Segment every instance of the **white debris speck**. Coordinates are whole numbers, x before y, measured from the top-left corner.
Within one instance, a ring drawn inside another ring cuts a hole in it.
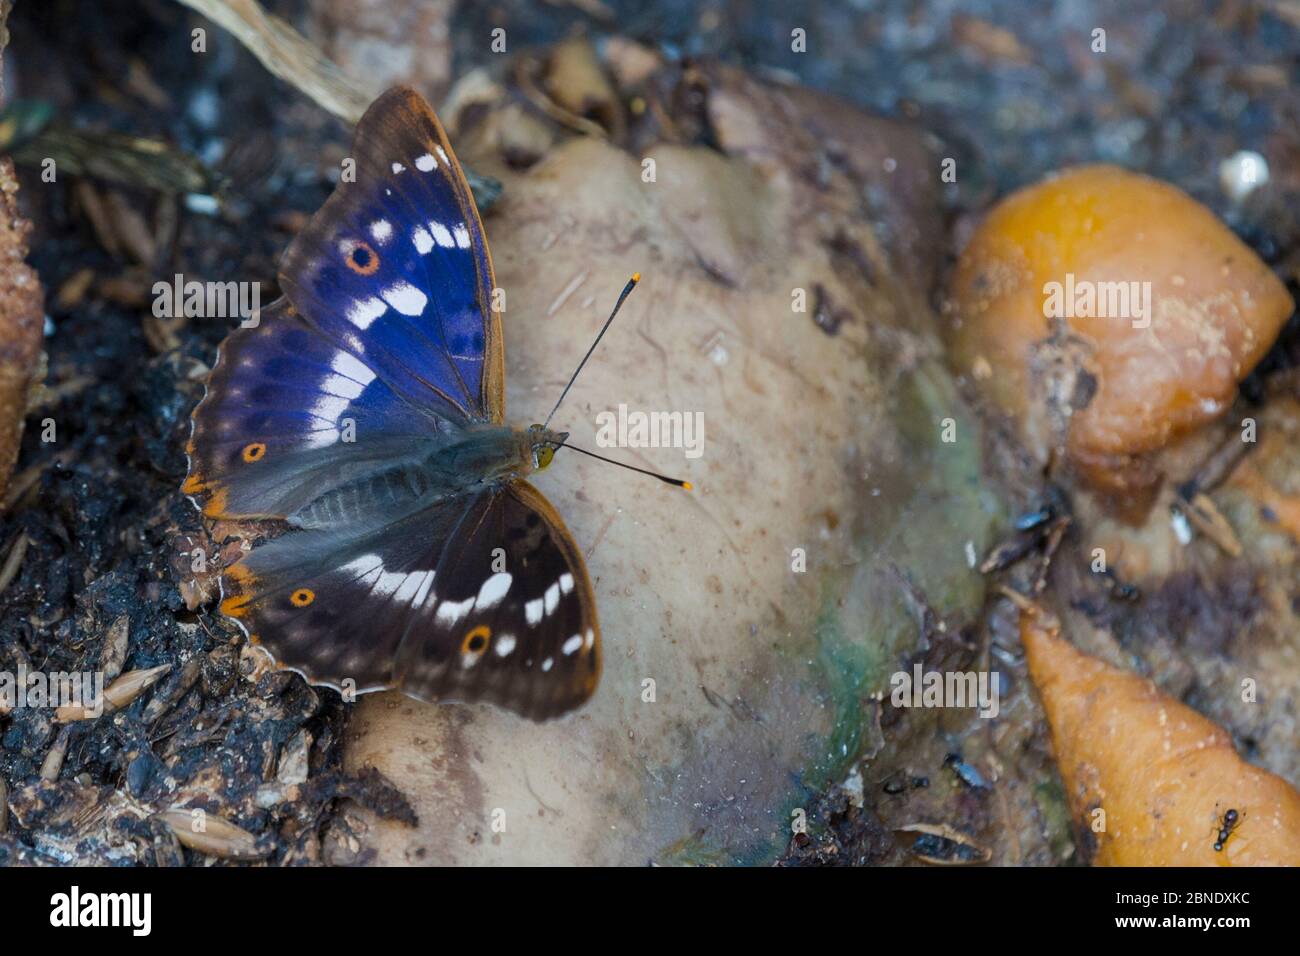
[[[851,805],[861,809],[864,805],[864,782],[859,767],[855,765],[842,784],[842,788],[846,791]]]
[[[1234,201],[1241,201],[1258,187],[1267,183],[1269,179],[1269,170],[1267,161],[1261,154],[1248,150],[1241,150],[1219,164],[1219,174],[1220,184],[1225,194]]]
[[[195,193],[187,193],[184,198],[184,206],[190,211],[200,215],[215,216],[219,210],[219,204],[217,199],[211,195]]]

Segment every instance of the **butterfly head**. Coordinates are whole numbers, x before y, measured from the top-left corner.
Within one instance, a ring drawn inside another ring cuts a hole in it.
[[[569,433],[552,431],[541,424],[532,424],[527,432],[531,455],[533,469],[537,471],[545,469],[552,461],[556,452],[567,439]]]

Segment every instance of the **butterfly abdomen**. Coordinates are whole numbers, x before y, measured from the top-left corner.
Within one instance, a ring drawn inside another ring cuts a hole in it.
[[[332,528],[353,523],[373,523],[380,515],[392,521],[450,498],[482,488],[486,484],[527,474],[532,467],[521,432],[498,426],[489,426],[461,432],[447,444],[442,444],[423,461],[398,464],[342,481],[330,487],[288,517],[289,525],[303,529]]]
[[[354,523],[373,523],[378,516],[394,517],[413,513],[429,505],[446,494],[446,490],[435,487],[426,471],[418,465],[401,465],[364,476],[329,489],[289,516],[288,521],[291,526],[304,529],[326,529]]]

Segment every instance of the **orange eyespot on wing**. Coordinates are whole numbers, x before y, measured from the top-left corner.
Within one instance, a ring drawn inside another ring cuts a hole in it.
[[[364,276],[372,275],[378,270],[380,263],[379,257],[375,250],[367,243],[359,239],[351,243],[346,255],[346,262],[349,269],[358,274]]]
[[[290,600],[293,606],[301,608],[311,605],[315,599],[315,592],[308,588],[300,588],[291,593]]]
[[[266,450],[266,444],[259,442],[254,442],[245,446],[242,450],[242,459],[247,463],[253,463],[259,461],[265,456]]]
[[[481,655],[486,650],[491,633],[490,627],[486,625],[479,625],[467,632],[464,637],[461,648],[462,655],[476,657]]]

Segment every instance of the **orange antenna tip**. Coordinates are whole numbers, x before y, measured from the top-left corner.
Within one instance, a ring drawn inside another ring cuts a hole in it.
[[[684,490],[688,490],[688,491],[693,489],[693,484],[688,481],[684,481],[681,486]]]
[[[635,272],[631,278],[632,283],[639,283],[641,276],[640,272]]]

